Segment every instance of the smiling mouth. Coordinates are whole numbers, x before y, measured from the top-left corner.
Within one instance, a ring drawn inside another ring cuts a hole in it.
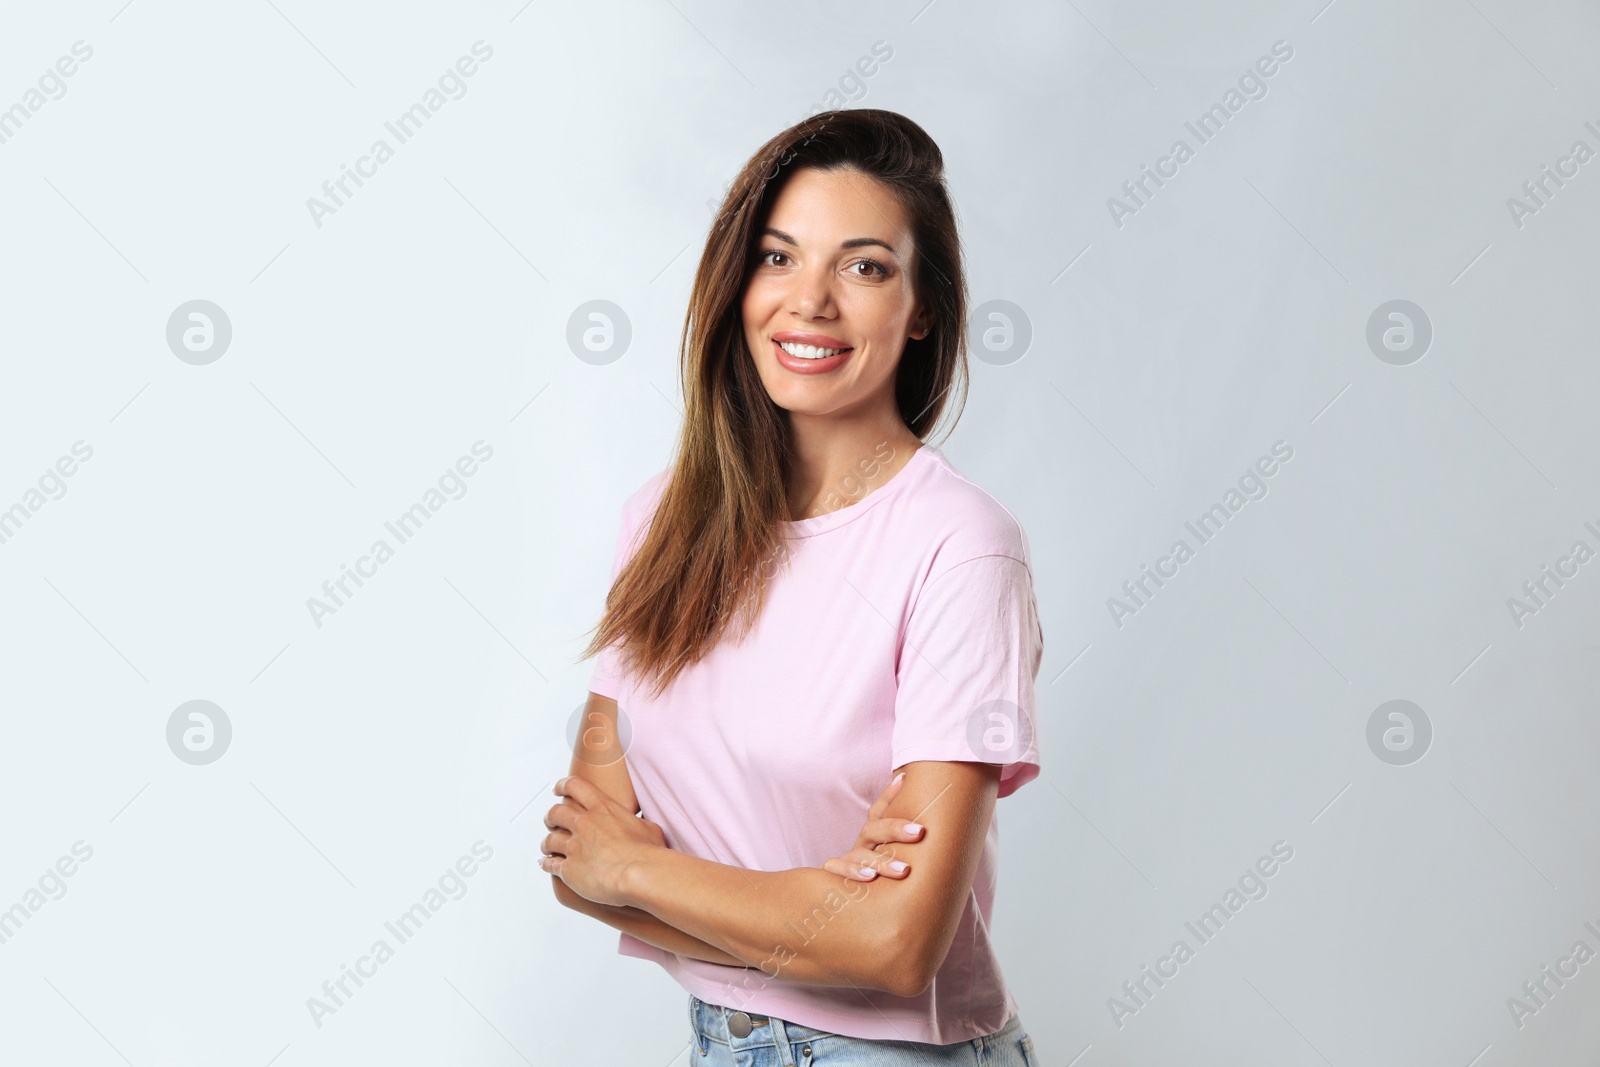
[[[821,348],[810,345],[787,342],[775,342],[787,353],[796,358],[814,360],[826,359],[853,350],[850,348]]]

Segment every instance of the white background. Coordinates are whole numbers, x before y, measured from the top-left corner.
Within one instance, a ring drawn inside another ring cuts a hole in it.
[[[80,439],[94,454],[1,544],[0,909],[19,903],[79,840],[94,853],[0,948],[0,1061],[19,1064],[688,1063],[686,995],[654,966],[615,954],[616,932],[558,907],[536,863],[551,782],[567,769],[565,728],[589,677],[577,656],[602,605],[622,499],[667,462],[680,419],[676,341],[711,209],[750,152],[824,104],[891,108],[920,122],[944,149],[967,249],[972,305],[1010,300],[1032,326],[1028,351],[974,358],[972,396],[945,453],[1021,518],[1032,547],[1047,652],[1039,680],[1043,777],[1004,803],[996,938],[1025,1023],[1045,1064],[1493,1065],[1590,1063],[1600,1051],[1600,962],[1590,962],[1519,1028],[1506,1001],[1600,926],[1596,698],[1600,685],[1600,562],[1589,561],[1520,626],[1507,602],[1600,525],[1594,308],[1600,162],[1590,162],[1519,226],[1506,202],[1581,140],[1600,151],[1600,17],[1592,5],[1463,0],[1158,3],[603,3],[312,4],[299,0],[10,4],[0,18],[0,109],[18,103],[80,39],[94,54],[0,146],[0,509],[19,503]],[[306,1005],[480,839],[494,857],[334,1014],[315,1024]],[[306,605],[480,439],[494,457],[320,627]],[[465,86],[319,227],[306,205],[479,40],[494,50]],[[193,767],[167,747],[168,718],[195,698],[224,708],[234,734],[222,759]],[[1424,758],[1393,766],[1367,744],[1368,718],[1395,698],[1420,706],[1434,731]],[[173,310],[198,298],[225,310],[233,340],[214,363],[182,362],[165,339]],[[625,310],[633,341],[614,363],[579,360],[565,341],[573,310],[602,298]],[[1422,307],[1434,335],[1421,359],[1392,364],[1368,347],[1368,318],[1397,298]],[[1209,945],[1185,929],[1280,839],[1295,853]],[[1279,40],[1294,53],[1208,144],[1185,130]],[[1209,544],[1185,530],[1280,440],[1294,453]],[[1196,956],[1119,1027],[1107,1002],[1182,937]],[[1196,155],[1120,226],[1106,204],[1181,137]],[[1120,626],[1107,603],[1182,537],[1196,556]],[[879,40],[894,52],[869,78],[848,76]]]

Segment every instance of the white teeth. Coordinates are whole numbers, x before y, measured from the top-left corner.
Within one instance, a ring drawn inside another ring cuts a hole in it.
[[[847,349],[824,349],[809,345],[784,342],[780,342],[780,347],[789,354],[798,358],[807,359],[821,359],[836,355]]]

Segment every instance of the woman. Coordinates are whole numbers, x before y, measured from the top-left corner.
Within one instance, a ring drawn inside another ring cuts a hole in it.
[[[618,951],[658,962],[689,992],[694,1064],[1033,1064],[1035,1060],[988,935],[998,856],[994,802],[1038,775],[1033,690],[1042,648],[1025,535],[1013,515],[925,443],[953,385],[966,386],[965,287],[957,231],[938,147],[917,124],[891,111],[821,112],[768,141],[743,168],[712,228],[696,276],[682,341],[685,420],[676,459],[626,500],[607,609],[586,655],[597,654],[583,741],[546,817],[545,860],[558,900],[622,930]]]

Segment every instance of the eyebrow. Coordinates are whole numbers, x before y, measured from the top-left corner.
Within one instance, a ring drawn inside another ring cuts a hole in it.
[[[879,246],[887,250],[892,254],[898,255],[897,250],[890,244],[880,239],[871,237],[860,237],[847,240],[841,243],[840,248],[847,249],[869,246]],[[798,248],[798,242],[791,236],[770,226],[761,231],[763,235],[769,235]]]

